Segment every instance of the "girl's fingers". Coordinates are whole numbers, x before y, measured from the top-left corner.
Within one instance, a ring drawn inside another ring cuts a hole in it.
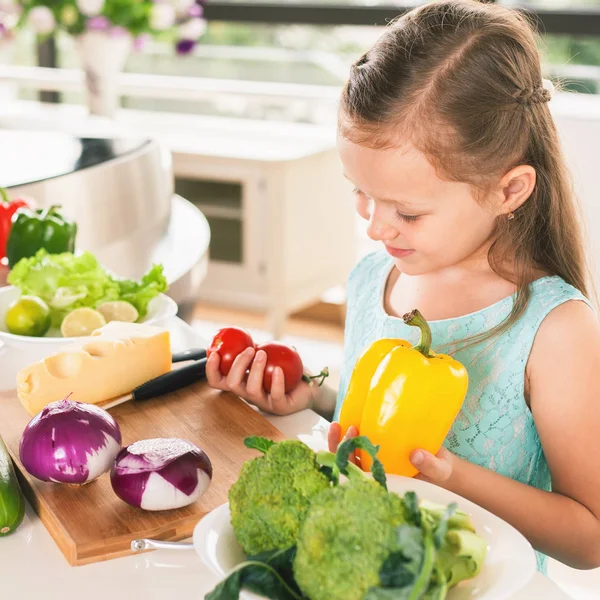
[[[270,410],[276,414],[285,414],[289,412],[290,397],[286,395],[285,388],[285,377],[283,371],[280,367],[273,368],[271,390],[268,395],[268,399]]]
[[[345,441],[351,438],[359,436],[358,435],[358,429],[354,426],[350,426],[347,432],[342,441]]]
[[[414,467],[418,469],[422,479],[436,483],[443,483],[449,479],[452,472],[452,465],[450,461],[441,459],[426,451],[422,450],[416,450],[410,455],[410,460]]]
[[[218,389],[226,389],[225,377],[221,374],[219,366],[220,364],[220,358],[219,354],[215,352],[208,357],[206,364],[206,376],[208,384],[212,387]]]
[[[358,429],[354,426],[350,426],[347,432],[342,441],[343,442],[354,437],[358,437]],[[355,464],[359,464],[359,461],[357,451],[355,450],[349,455],[349,460]]]
[[[249,399],[253,401],[264,400],[266,397],[263,387],[263,381],[267,355],[263,350],[256,351],[256,353],[246,380],[246,389]]]
[[[244,398],[246,394],[246,387],[245,383],[246,373],[252,362],[255,354],[254,348],[247,348],[236,357],[228,374],[226,380],[228,388],[234,393]]]
[[[330,426],[328,432],[328,445],[329,451],[335,453],[340,442],[341,434],[341,426],[338,422],[333,422]]]

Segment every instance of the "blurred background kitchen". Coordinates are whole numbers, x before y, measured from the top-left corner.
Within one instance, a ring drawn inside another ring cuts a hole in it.
[[[357,217],[335,150],[336,102],[351,63],[379,36],[385,23],[414,5],[384,0],[169,0],[154,3],[149,0],[0,0],[0,185],[12,194],[30,194],[42,205],[58,204],[79,223],[78,248],[91,250],[113,271],[127,277],[140,277],[153,262],[162,262],[181,316],[208,339],[223,324],[248,326],[257,342],[277,337],[296,345],[309,369],[329,365],[335,386],[342,355],[346,276],[356,261],[373,247]],[[600,0],[503,0],[529,12],[540,27],[546,77],[561,81],[564,90],[551,103],[583,207],[592,262],[600,263],[600,195],[597,175],[600,165]],[[575,599],[600,598],[600,572],[577,573],[553,562],[549,575]]]

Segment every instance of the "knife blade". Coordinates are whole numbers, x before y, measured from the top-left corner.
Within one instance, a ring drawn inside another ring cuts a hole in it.
[[[176,363],[194,360],[195,361],[203,359],[207,357],[207,353],[206,349],[200,348],[193,349],[189,349],[181,352],[174,353],[172,356],[172,363]]]
[[[128,401],[142,401],[150,399],[179,390],[205,378],[206,374],[206,358],[193,362],[189,365],[175,369],[148,381],[135,388],[132,392],[126,395],[97,404],[102,408],[106,410]]]

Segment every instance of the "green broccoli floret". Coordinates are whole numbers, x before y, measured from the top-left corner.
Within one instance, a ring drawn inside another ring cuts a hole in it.
[[[406,522],[404,501],[397,495],[386,491],[380,484],[368,479],[355,479],[341,486],[328,489],[314,498],[297,542],[297,552],[294,564],[294,574],[301,591],[312,600],[362,600],[369,589],[379,584],[379,572],[388,555],[398,548],[397,527]]]
[[[281,550],[294,546],[313,497],[330,486],[330,479],[321,471],[313,450],[300,441],[289,440],[276,443],[270,443],[266,446],[265,455],[248,461],[243,465],[239,478],[229,490],[229,500],[232,523],[237,539],[248,556],[274,550]]]

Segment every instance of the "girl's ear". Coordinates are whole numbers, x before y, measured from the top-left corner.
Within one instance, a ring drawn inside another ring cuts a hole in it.
[[[531,165],[520,165],[513,168],[504,175],[501,180],[499,186],[502,200],[499,212],[499,214],[508,215],[518,209],[530,196],[535,188],[536,180],[536,171]]]

